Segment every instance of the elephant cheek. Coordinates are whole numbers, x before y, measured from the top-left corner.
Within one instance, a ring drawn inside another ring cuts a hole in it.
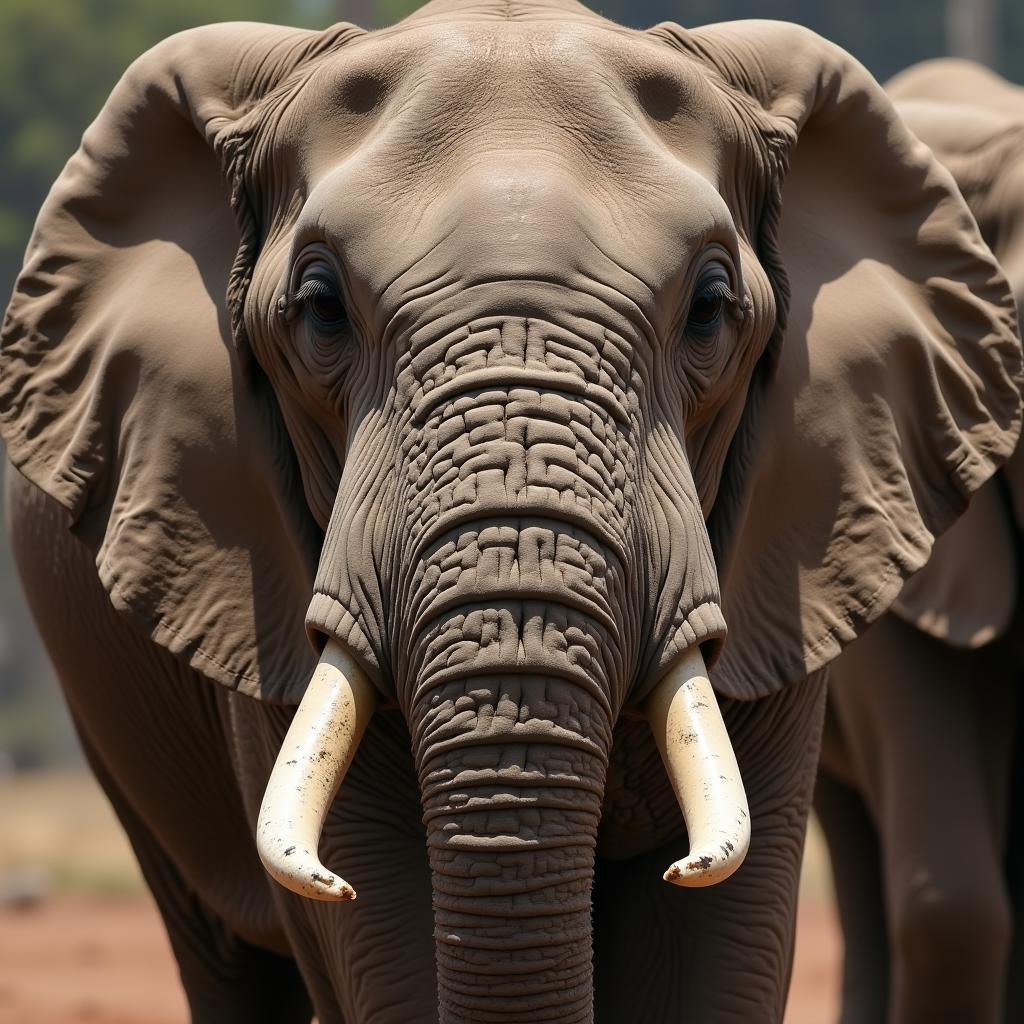
[[[391,601],[386,582],[389,574],[381,569],[387,563],[383,553],[393,545],[392,534],[401,533],[393,474],[381,454],[388,449],[388,436],[373,435],[354,448],[346,463],[322,547],[313,593],[306,615],[306,629],[318,648],[326,637],[335,639],[359,661],[380,693],[393,698],[395,674],[390,659],[389,626]]]
[[[709,665],[715,662],[728,630],[721,607],[720,589],[716,562],[700,502],[687,457],[676,440],[654,432],[647,449],[649,527],[646,534],[650,578],[655,596],[629,700],[634,706],[642,703],[669,669],[688,652],[699,646]]]

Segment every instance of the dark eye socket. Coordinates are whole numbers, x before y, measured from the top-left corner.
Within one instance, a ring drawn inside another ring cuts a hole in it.
[[[703,280],[699,283],[692,299],[688,316],[688,326],[694,330],[707,332],[718,325],[728,304],[735,300],[727,279],[720,273]]]
[[[309,319],[317,329],[325,332],[336,331],[347,322],[347,314],[336,284],[328,277],[318,274],[311,274],[303,280],[295,296],[295,300],[302,303]]]

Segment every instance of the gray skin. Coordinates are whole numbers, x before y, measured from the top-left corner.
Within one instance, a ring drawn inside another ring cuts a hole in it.
[[[833,665],[815,806],[829,845],[845,939],[842,1023],[962,1021],[992,1024],[1022,1020],[1024,1011],[1024,901],[1021,818],[1024,796],[1021,681],[1024,670],[1021,537],[1024,526],[1024,451],[1020,447],[1002,471],[975,496],[968,511],[938,543],[927,566],[910,580],[890,612]],[[1021,303],[1024,291],[1024,91],[977,64],[942,59],[913,66],[886,86],[908,124],[950,169]]]
[[[0,422],[12,463],[6,500],[20,573],[93,765],[125,824],[166,921],[195,1021],[306,1021],[312,1005],[321,1023],[781,1021],[791,964],[797,878],[823,715],[823,667],[892,601],[940,534],[1013,448],[1019,431],[1021,355],[1010,291],[948,176],[907,131],[874,80],[843,52],[798,27],[765,22],[628,32],[567,1],[430,5],[397,27],[370,35],[345,25],[318,34],[245,24],[196,30],[158,46],[128,71],[45,204],[0,340]],[[359,892],[355,903],[313,903],[270,883],[256,857],[252,831],[270,769],[326,637],[349,649],[381,699],[327,819],[319,854]],[[653,686],[695,643],[703,646],[747,789],[753,838],[745,866],[722,886],[691,891],[664,884],[661,873],[688,850],[684,826],[642,709]]]

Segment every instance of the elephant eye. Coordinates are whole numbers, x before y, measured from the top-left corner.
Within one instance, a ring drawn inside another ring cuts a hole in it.
[[[718,325],[727,306],[736,300],[725,277],[716,274],[701,281],[698,285],[691,302],[688,317],[688,327],[699,333],[708,333]]]
[[[310,275],[303,280],[295,296],[295,300],[305,308],[306,314],[313,327],[320,332],[327,333],[339,330],[347,321],[347,314],[337,288],[333,281],[321,275]]]

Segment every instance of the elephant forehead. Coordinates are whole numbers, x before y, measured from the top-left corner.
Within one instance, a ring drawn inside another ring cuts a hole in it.
[[[470,155],[489,151],[546,153],[562,162],[581,182],[606,187],[614,181],[637,192],[664,182],[668,166],[679,161],[713,181],[721,169],[723,140],[731,136],[731,115],[696,63],[638,33],[599,24],[543,21],[439,24],[374,34],[318,63],[299,89],[279,127],[280,136],[292,147],[307,184],[316,184],[347,160],[359,160],[372,169],[377,187],[391,195],[414,182],[422,193],[441,190]]]

